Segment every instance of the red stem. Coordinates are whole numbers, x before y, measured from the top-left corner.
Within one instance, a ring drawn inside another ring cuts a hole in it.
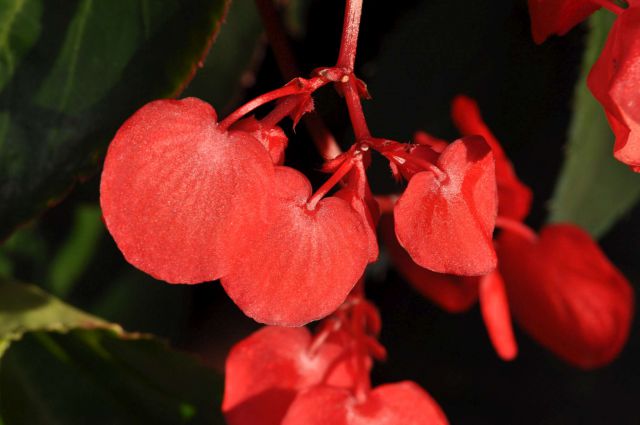
[[[355,163],[355,158],[352,156],[344,161],[331,177],[314,193],[307,203],[307,208],[310,210],[314,210],[318,202],[352,169]]]
[[[236,110],[219,123],[219,127],[223,132],[245,115],[265,104],[283,97],[294,95],[305,94],[311,93],[329,82],[319,77],[315,77],[308,80],[300,79],[295,80],[282,87],[263,94],[245,104]]]
[[[358,142],[371,138],[371,136],[362,107],[360,96],[357,89],[357,83],[353,74],[351,74],[348,82],[341,83],[350,117],[355,136]]]
[[[345,12],[344,19],[339,56],[336,66],[344,68],[352,72],[354,68],[357,47],[358,35],[359,31],[363,0],[346,0]]]

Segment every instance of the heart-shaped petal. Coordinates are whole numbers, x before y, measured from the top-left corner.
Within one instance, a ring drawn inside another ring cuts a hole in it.
[[[348,390],[326,386],[320,386],[301,392],[291,405],[281,425],[443,425],[447,425],[448,421],[441,409],[431,396],[413,382],[405,381],[397,383],[382,385],[368,393],[366,400],[359,402]]]
[[[593,94],[603,106],[612,129],[616,137],[614,148],[614,156],[622,162],[628,165],[636,172],[640,172],[640,98],[638,94],[640,90],[640,4],[634,2],[617,18],[612,27],[603,50],[600,56],[594,65],[588,77],[588,85]]]
[[[390,257],[400,274],[425,297],[446,311],[452,313],[458,313],[466,311],[474,305],[478,298],[478,278],[436,273],[422,267],[415,263],[403,247],[398,242],[395,233],[393,217],[389,215],[383,215],[380,222],[380,232]]]
[[[105,223],[125,257],[131,264],[159,279],[174,283],[196,283],[216,279],[226,272],[229,259],[246,250],[251,241],[247,234],[260,234],[267,225],[270,212],[270,195],[274,177],[274,167],[266,150],[255,138],[244,132],[224,132],[217,127],[215,110],[208,104],[193,97],[182,100],[162,100],[149,103],[128,119],[118,131],[108,150],[101,181],[101,204]]]
[[[229,425],[253,425],[259,420],[260,425],[280,425],[290,405],[299,391],[324,382],[333,386],[352,387],[354,378],[347,368],[342,367],[344,349],[330,340],[323,343],[316,352],[310,352],[311,336],[307,328],[264,327],[234,346],[227,358],[225,378],[225,391],[222,409]]]
[[[307,203],[311,194],[311,185],[304,175],[288,167],[276,167],[275,195],[273,200],[274,210],[269,228],[238,260],[229,274],[221,279],[222,284],[230,297],[246,314],[259,322],[283,326],[299,326],[326,316],[337,309],[361,276],[368,261],[368,241],[366,232],[359,216],[344,200],[334,197],[328,197],[322,200],[311,211]]]
[[[482,119],[478,105],[474,100],[465,96],[456,96],[452,103],[452,118],[457,128],[463,136],[481,135],[490,146],[495,160],[496,181],[498,192],[498,215],[521,221],[528,215],[532,199],[531,190],[518,179],[512,165],[497,139]]]
[[[563,35],[601,7],[598,4],[589,0],[528,0],[529,9],[531,17],[532,30],[534,41],[539,44],[552,34]]]
[[[627,280],[608,260],[598,246],[585,231],[576,226],[567,224],[553,224],[543,229],[537,240],[531,240],[513,232],[505,231],[499,237],[500,270],[505,280],[509,302],[516,320],[533,338],[563,359],[575,365],[586,369],[601,366],[613,360],[621,350],[627,338],[633,314],[633,291]]]
[[[443,151],[436,164],[441,171],[437,173],[431,170],[421,172],[414,175],[394,208],[395,227],[398,240],[418,265],[437,272],[471,276],[489,273],[496,267],[496,258],[492,238],[497,211],[497,196],[494,161],[490,146],[479,136],[470,136],[453,142]]]

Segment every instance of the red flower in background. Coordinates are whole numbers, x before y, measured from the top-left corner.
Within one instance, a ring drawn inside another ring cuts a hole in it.
[[[640,3],[634,2],[618,16],[612,27],[603,50],[590,72],[587,83],[594,96],[602,104],[611,127],[615,135],[614,156],[622,162],[628,165],[636,172],[640,172]]]
[[[388,219],[384,219],[382,233],[390,254],[401,274],[421,292],[440,306],[451,312],[464,311],[479,298],[482,314],[492,342],[500,357],[507,360],[515,357],[517,350],[510,323],[510,309],[518,322],[533,338],[563,359],[581,368],[592,368],[608,363],[619,353],[626,341],[633,314],[633,292],[627,280],[607,259],[594,241],[583,231],[576,226],[568,224],[549,225],[543,229],[539,237],[519,221],[528,211],[531,196],[528,188],[518,181],[509,162],[498,143],[482,121],[475,103],[467,98],[460,97],[453,101],[454,120],[463,133],[480,132],[491,144],[496,160],[499,198],[499,211],[506,211],[496,222],[503,229],[496,242],[498,257],[498,270],[484,276],[471,278],[433,273],[412,262],[407,254],[393,238]]]
[[[586,0],[528,0],[531,22],[532,33],[535,42],[539,44],[552,34],[563,35],[590,15],[601,7],[598,1]]]
[[[231,350],[226,363],[226,377],[223,410],[229,425],[254,425],[258,417],[261,425],[313,425],[317,424],[356,425],[447,425],[448,421],[439,406],[426,392],[413,382],[407,381],[371,388],[369,374],[372,356],[381,360],[386,354],[375,338],[380,329],[380,319],[376,308],[357,295],[349,299],[335,314],[324,321],[319,332],[313,338],[305,328],[265,327],[239,343]]]

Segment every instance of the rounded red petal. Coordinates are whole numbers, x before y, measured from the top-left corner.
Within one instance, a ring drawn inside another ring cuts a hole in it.
[[[640,98],[638,94],[640,90],[640,6],[636,3],[630,3],[630,7],[620,14],[614,23],[608,36],[605,46],[588,77],[588,85],[593,94],[604,108],[609,122],[616,138],[614,149],[614,156],[620,161],[628,165],[635,171],[640,171]]]
[[[437,272],[471,276],[485,274],[496,268],[496,257],[493,247],[492,238],[497,210],[497,200],[494,161],[490,146],[480,136],[472,136],[455,141],[445,149],[436,164],[444,172],[445,178],[441,179],[431,171],[424,171],[414,175],[394,208],[395,227],[398,240],[418,265]]]
[[[288,167],[278,167],[276,172],[275,197],[272,201],[274,208],[271,224],[263,235],[239,257],[229,274],[222,279],[222,284],[230,297],[247,315],[259,322],[284,326],[299,326],[326,316],[336,310],[362,275],[368,259],[368,238],[360,217],[344,200],[333,197],[322,199],[313,211],[308,209],[307,202],[311,194],[311,184],[302,174]]]
[[[269,195],[274,176],[274,168],[266,151],[256,139],[243,132],[226,133],[217,128],[215,110],[208,104],[193,97],[182,100],[159,100],[147,104],[126,121],[117,133],[108,150],[101,179],[101,205],[106,225],[126,259],[133,265],[157,278],[173,283],[197,283],[218,278],[225,272],[229,258],[246,248],[250,239],[245,235],[258,232],[266,226],[269,213]]]
[[[534,41],[539,44],[552,34],[563,35],[601,7],[597,4],[588,0],[528,0],[529,9],[531,17],[532,30]]]
[[[344,367],[340,367],[340,357],[343,351],[342,347],[331,341],[324,342],[315,353],[310,353],[311,336],[307,328],[264,327],[234,346],[229,355],[226,362],[224,399],[222,409],[229,425],[252,425],[258,422],[262,425],[280,425],[291,403],[299,391],[322,382],[328,373],[327,380],[333,384],[339,383],[349,386],[353,383],[353,378]]]
[[[478,135],[482,136],[491,147],[495,162],[496,179],[498,194],[498,216],[507,217],[520,221],[524,219],[529,213],[532,200],[532,191],[518,179],[511,163],[497,139],[482,119],[478,105],[474,100],[468,97],[459,95],[452,102],[452,118],[460,133],[465,136]]]
[[[380,232],[390,257],[400,274],[416,289],[425,297],[446,311],[452,313],[458,313],[466,311],[474,305],[478,298],[478,279],[474,277],[468,277],[436,273],[422,267],[415,263],[397,240],[394,227],[393,218],[389,215],[384,215],[380,223]]]
[[[537,241],[528,240],[517,234],[505,230],[499,239],[500,270],[506,282],[507,292],[512,311],[519,324],[537,341],[568,362],[586,369],[601,366],[611,361],[618,355],[627,339],[633,312],[634,299],[632,287],[622,274],[608,260],[598,246],[585,231],[576,226],[567,224],[554,224],[544,228]]]
[[[447,425],[448,421],[441,409],[431,396],[416,384],[408,381],[398,383],[382,385],[372,390],[365,401],[360,402],[347,390],[325,386],[318,386],[303,392],[295,399],[281,425],[389,425]]]

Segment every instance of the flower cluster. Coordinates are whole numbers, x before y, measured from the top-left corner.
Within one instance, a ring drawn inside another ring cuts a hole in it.
[[[371,388],[369,372],[373,358],[383,359],[386,354],[375,338],[380,329],[380,319],[376,308],[359,295],[350,297],[334,314],[321,323],[319,331],[312,337],[306,328],[264,327],[233,347],[227,359],[225,393],[223,404],[223,411],[229,425],[252,425],[258,417],[263,425],[369,424],[374,425],[447,425],[448,421],[435,400],[415,383],[406,381]]]
[[[640,1],[632,0],[623,7],[613,0],[529,0],[533,35],[536,42],[541,43],[551,34],[564,34],[601,7],[607,8],[618,15],[610,31],[604,48],[589,74],[587,84],[595,98],[600,102],[604,109],[610,125],[615,135],[614,156],[620,161],[626,164],[635,172],[640,172],[640,81]]]
[[[566,224],[551,224],[544,227],[538,235],[523,223],[531,204],[531,192],[516,176],[498,141],[482,120],[477,104],[469,98],[461,96],[453,100],[452,113],[454,121],[462,134],[481,134],[491,146],[496,160],[496,171],[499,200],[497,226],[502,229],[495,242],[499,260],[497,269],[483,276],[465,277],[435,273],[416,264],[398,242],[392,229],[393,221],[391,217],[383,218],[381,230],[391,256],[401,273],[424,295],[446,310],[452,312],[466,311],[478,300],[488,333],[498,355],[507,361],[516,357],[517,349],[511,325],[510,313],[531,336],[561,358],[577,366],[588,369],[608,363],[620,352],[627,338],[633,314],[633,292],[627,280],[607,259],[589,235],[577,226]],[[421,132],[417,138],[433,138]]]

